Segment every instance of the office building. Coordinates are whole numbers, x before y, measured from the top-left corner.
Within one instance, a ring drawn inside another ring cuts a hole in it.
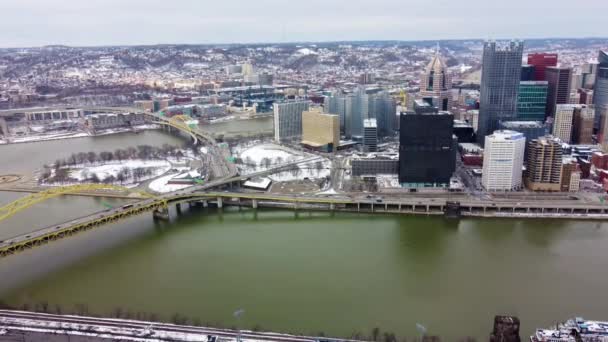
[[[526,121],[544,121],[546,112],[548,85],[547,81],[521,81],[519,87],[517,110],[517,120]]]
[[[375,83],[375,74],[374,74],[370,72],[363,72],[359,77],[359,84],[371,84]]]
[[[483,50],[482,73],[481,79],[479,120],[477,134],[479,143],[485,143],[485,136],[490,134],[498,128],[498,122],[512,120],[517,117],[517,101],[521,72],[521,66],[523,50],[523,42],[511,42],[506,45],[499,45],[495,42],[485,42]]]
[[[593,103],[598,109],[601,107],[608,107],[608,52],[600,51],[598,58],[597,73],[595,77],[595,81],[593,97]],[[599,116],[596,120],[596,128],[599,128]]]
[[[369,105],[368,114],[369,118],[376,118],[378,129],[378,136],[380,137],[393,136],[396,130],[396,123],[397,119],[396,112],[396,105],[395,101],[387,92],[383,91],[369,96]]]
[[[302,112],[309,110],[309,101],[298,100],[289,102],[275,103],[274,106],[274,136],[276,142],[281,143],[291,141],[299,141],[302,134]]]
[[[595,117],[595,111],[593,107],[589,107],[585,105],[579,105],[578,109],[575,109],[573,114],[572,135],[571,139],[573,144],[593,144],[593,132]]]
[[[551,136],[545,136],[528,142],[526,165],[526,173],[524,178],[526,187],[531,190],[536,191],[553,191],[558,192],[561,190],[562,154],[562,149],[560,140]]]
[[[600,123],[597,137],[598,143],[602,146],[602,150],[608,154],[608,107],[604,106],[605,107],[594,107],[596,120],[597,121],[599,116]]]
[[[574,159],[568,158],[564,158],[563,161],[562,166],[560,190],[563,192],[575,192],[579,191],[580,186],[581,172],[579,165]]]
[[[338,115],[340,124],[340,129],[341,135],[345,133],[346,104],[346,97],[341,94],[333,94],[330,96],[326,96],[324,100],[324,109],[325,113],[330,114],[334,114]]]
[[[402,112],[400,116],[399,178],[400,183],[405,187],[412,188],[437,187],[447,187],[455,170],[456,144],[453,134],[454,119],[452,114],[444,111],[438,112],[436,108],[419,104],[417,112]]]
[[[478,124],[479,112],[478,110],[469,110],[465,112],[460,114],[460,119],[465,121],[470,124],[473,128],[474,132],[477,132],[478,128]]]
[[[311,110],[302,112],[302,144],[311,148],[321,150],[327,152],[332,152],[336,151],[339,145],[340,136],[339,127],[339,116],[332,114],[327,114],[323,113],[319,110]]]
[[[546,135],[549,133],[546,125],[539,121],[508,121],[499,123],[500,130],[507,130],[522,133],[528,142],[538,138]]]
[[[557,106],[555,117],[553,124],[553,135],[561,139],[563,142],[571,144],[589,144],[593,143],[592,139],[593,129],[593,123],[595,120],[595,112],[594,108],[585,105],[575,104],[565,104]]]
[[[552,132],[554,136],[560,139],[564,142],[570,144],[572,135],[572,127],[574,115],[574,111],[578,108],[579,105],[564,104],[566,105],[558,105],[557,107],[553,124],[553,130]]]
[[[475,133],[473,128],[471,124],[465,121],[461,120],[454,120],[454,127],[453,134],[457,139],[458,143],[471,143],[475,142]]]
[[[383,174],[390,174],[394,175],[398,174],[399,164],[398,156],[388,155],[382,155],[374,154],[373,156],[365,157],[356,157],[351,160],[352,176],[363,176]]]
[[[554,116],[557,104],[568,104],[569,102],[571,90],[570,85],[571,69],[564,67],[548,67],[545,72],[545,76],[548,84],[546,116]]]
[[[554,53],[533,53],[528,55],[528,64],[534,66],[534,80],[538,81],[542,81],[546,80],[545,73],[547,67],[552,67],[557,66],[558,60],[558,55]]]
[[[377,145],[378,135],[377,124],[376,119],[365,119],[363,125],[364,130],[363,141],[363,147],[364,151],[369,152],[377,152]]]
[[[485,137],[482,178],[482,186],[488,191],[505,191],[520,190],[522,183],[522,171],[526,139],[522,133],[504,130],[502,131],[496,131],[492,134]]]
[[[520,81],[534,81],[535,79],[535,68],[533,65],[525,64],[526,65],[522,65],[521,72],[521,76]]]
[[[451,78],[446,65],[439,55],[438,51],[437,51],[431,61],[427,66],[424,73],[421,78],[420,95],[424,100],[443,111],[447,111],[451,110],[451,91],[452,87]]]

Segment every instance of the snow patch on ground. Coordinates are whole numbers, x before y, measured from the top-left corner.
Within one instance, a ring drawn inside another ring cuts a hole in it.
[[[102,180],[110,176],[116,177],[122,169],[126,168],[131,169],[141,168],[152,169],[152,174],[148,176],[140,178],[139,181],[142,181],[156,177],[165,173],[170,170],[171,165],[168,161],[162,160],[128,160],[126,161],[109,163],[107,164],[95,166],[88,166],[78,169],[70,171],[70,177],[77,179],[79,182],[90,178],[93,174],[97,175],[98,179]]]
[[[90,136],[89,133],[59,133],[55,134],[37,135],[24,136],[20,137],[11,138],[10,141],[12,143],[23,143],[30,142],[43,141],[63,139],[73,138],[86,137]]]
[[[179,174],[171,174],[159,178],[153,181],[149,184],[149,188],[154,191],[160,193],[166,193],[176,191],[190,187],[193,185],[181,184],[167,184],[170,180],[179,176]]]

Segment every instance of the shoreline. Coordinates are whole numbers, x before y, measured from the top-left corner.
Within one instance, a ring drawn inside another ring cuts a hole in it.
[[[92,137],[99,137],[112,135],[124,133],[132,133],[137,134],[131,129],[117,129],[119,130],[104,132],[100,134],[92,134],[88,132],[82,132],[70,134],[53,136],[37,136],[32,139],[11,142],[7,140],[1,140],[0,146],[5,145],[23,144],[50,141],[63,140]],[[134,128],[142,131],[147,130],[159,130],[161,126],[157,127],[153,127],[150,125],[146,125],[142,126],[135,126]],[[21,138],[27,138],[31,136],[25,136]]]

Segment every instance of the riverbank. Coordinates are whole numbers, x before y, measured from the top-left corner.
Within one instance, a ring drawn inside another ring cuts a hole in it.
[[[127,133],[148,130],[155,130],[160,128],[160,126],[152,124],[153,125],[141,125],[130,128],[119,128],[106,130],[98,133],[84,132],[70,132],[50,134],[40,135],[31,135],[11,138],[3,140],[2,141],[4,145],[31,143],[48,141],[70,139],[88,137],[103,136],[123,133]]]

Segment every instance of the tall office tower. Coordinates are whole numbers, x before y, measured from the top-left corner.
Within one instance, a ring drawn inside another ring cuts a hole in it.
[[[360,87],[352,94],[347,96],[345,102],[345,135],[349,138],[357,140],[361,140],[363,136],[363,120],[369,118],[369,97],[364,87]]]
[[[346,104],[346,97],[342,94],[334,94],[330,96],[326,96],[324,102],[324,109],[325,113],[330,114],[335,114],[339,116],[340,132],[345,134]]]
[[[595,107],[595,116],[600,118],[600,122],[598,134],[598,142],[601,146],[604,153],[608,153],[608,107]]]
[[[401,112],[400,117],[399,180],[403,187],[413,188],[436,187],[447,187],[455,170],[456,154],[456,142],[453,136],[454,119],[452,114],[444,111],[440,112],[435,108],[417,99],[417,112]]]
[[[486,42],[484,45],[480,97],[480,104],[478,128],[478,140],[482,145],[485,141],[485,136],[491,134],[498,126],[498,122],[502,120],[511,120],[517,117],[517,100],[519,87],[523,49],[523,42],[511,42],[507,45],[499,45],[495,42]]]
[[[593,98],[593,104],[597,107],[608,107],[608,52],[600,51],[599,53],[598,60],[597,73],[595,79],[594,91]],[[599,128],[599,116],[596,121],[596,128]]]
[[[526,65],[522,65],[521,72],[521,76],[520,81],[534,81],[535,79],[535,68],[533,65],[525,64]]]
[[[526,140],[523,134],[519,132],[504,130],[502,131],[496,131],[492,134],[485,137],[482,179],[482,186],[488,191],[508,191],[520,189],[522,184],[522,170]]]
[[[368,114],[370,118],[376,118],[378,130],[378,137],[393,136],[396,129],[396,105],[395,101],[387,92],[383,91],[369,97],[369,110]]]
[[[562,154],[562,148],[560,140],[551,136],[545,136],[528,142],[527,154],[526,171],[524,179],[526,187],[534,191],[554,191],[559,192],[561,188]]]
[[[446,65],[439,55],[438,50],[431,61],[427,66],[425,72],[421,78],[421,89],[420,94],[424,100],[443,111],[447,111],[451,110],[451,91],[452,87],[451,78]]]
[[[546,80],[545,75],[545,71],[547,67],[556,66],[558,61],[558,54],[546,53],[534,53],[532,54],[528,54],[528,64],[534,66],[535,70],[534,80],[538,81],[542,81]]]
[[[547,97],[548,85],[547,81],[520,81],[517,108],[517,120],[528,121],[544,121],[545,117]]]
[[[335,152],[339,145],[340,134],[339,127],[339,119],[338,115],[332,114],[327,114],[323,113],[318,110],[311,110],[302,112],[302,144],[311,148],[318,149],[327,152]]]
[[[545,74],[548,84],[547,104],[546,111],[546,116],[553,116],[555,113],[556,105],[569,103],[571,89],[570,88],[570,81],[571,69],[564,67],[547,67]]]
[[[562,105],[557,105],[557,107],[553,124],[553,135],[561,140],[566,143],[572,143],[572,128],[574,116],[574,111],[581,105],[564,104]]]
[[[369,152],[377,152],[377,140],[378,136],[377,132],[378,132],[376,119],[365,119],[363,125],[364,130],[363,141],[363,147],[364,151]]]
[[[572,131],[572,135],[571,139],[573,144],[593,144],[593,140],[592,138],[595,119],[595,112],[594,108],[583,105],[578,105],[578,107],[574,109],[573,118]]]
[[[580,96],[579,97],[579,102],[580,104],[591,105],[593,104],[593,90],[585,89],[581,88],[577,90]]]
[[[583,88],[590,89],[594,87],[596,81],[599,64],[598,62],[586,62],[582,67],[581,72],[582,78],[581,83]]]
[[[274,104],[274,131],[275,141],[281,143],[289,141],[300,140],[302,133],[302,112],[309,110],[309,101],[299,100],[291,101]]]

